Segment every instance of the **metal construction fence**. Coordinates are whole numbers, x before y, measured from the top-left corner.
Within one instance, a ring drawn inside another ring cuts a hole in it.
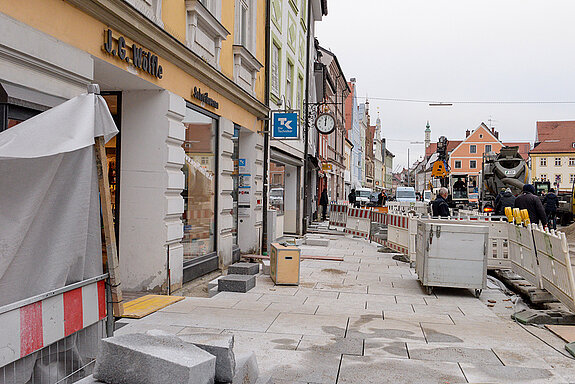
[[[93,363],[95,359],[99,340],[105,336],[106,304],[105,280],[108,275],[101,275],[23,300],[0,307],[0,322],[2,329],[0,336],[0,384],[17,384],[28,383],[41,384],[72,383],[91,373]]]

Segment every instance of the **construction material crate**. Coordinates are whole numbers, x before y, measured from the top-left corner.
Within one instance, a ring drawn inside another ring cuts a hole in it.
[[[473,225],[444,222],[437,220],[429,221],[419,220],[417,225],[416,246],[416,272],[422,284],[430,295],[434,287],[446,287],[474,289],[477,297],[486,286],[487,260],[487,255],[489,232],[489,226]]]
[[[299,285],[300,265],[300,250],[295,246],[287,246],[277,243],[272,243],[270,253],[270,277],[277,285]]]

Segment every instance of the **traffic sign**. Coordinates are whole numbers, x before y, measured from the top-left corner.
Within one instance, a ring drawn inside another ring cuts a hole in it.
[[[298,112],[277,112],[273,114],[273,119],[272,138],[277,139],[299,139],[298,120]]]

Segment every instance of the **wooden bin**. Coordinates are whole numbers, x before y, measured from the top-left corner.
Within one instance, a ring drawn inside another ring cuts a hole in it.
[[[300,250],[295,246],[284,246],[278,243],[272,243],[270,251],[270,277],[277,285],[299,285],[300,261]]]

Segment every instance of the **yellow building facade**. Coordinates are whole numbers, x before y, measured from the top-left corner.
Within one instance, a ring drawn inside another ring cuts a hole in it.
[[[0,96],[5,117],[0,126],[4,130],[86,91],[86,84],[98,84],[120,131],[118,138],[107,144],[108,176],[112,190],[122,285],[125,290],[165,292],[179,288],[185,282],[234,262],[240,250],[253,251],[261,244],[263,173],[263,131],[268,112],[265,102],[265,34],[266,0],[28,0],[0,2]]]

